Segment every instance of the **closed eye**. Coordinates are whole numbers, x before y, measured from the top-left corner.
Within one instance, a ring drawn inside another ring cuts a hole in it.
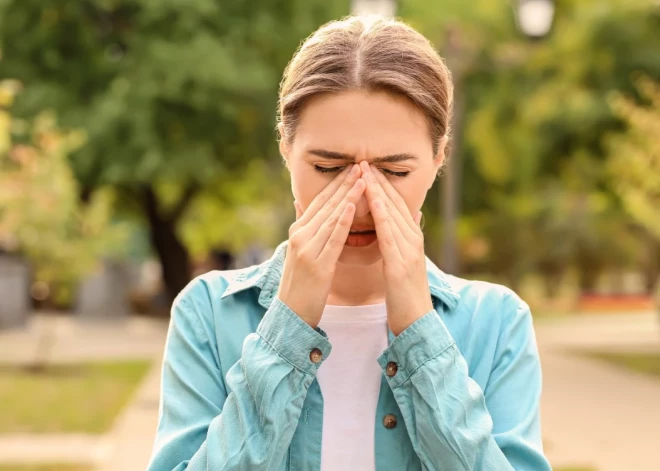
[[[315,170],[320,173],[334,173],[343,170],[346,166],[332,167],[322,167],[317,165],[313,165]],[[387,174],[399,177],[403,177],[407,176],[410,172],[409,171],[399,172],[394,171],[387,169],[379,169]]]

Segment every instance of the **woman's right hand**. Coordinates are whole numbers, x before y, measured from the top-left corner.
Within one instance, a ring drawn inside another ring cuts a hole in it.
[[[329,184],[317,195],[304,213],[296,201],[296,220],[289,228],[289,240],[280,284],[277,297],[313,328],[318,327],[330,290],[337,261],[343,249],[354,218],[355,206],[367,186],[361,178],[361,171],[359,165],[349,165]]]

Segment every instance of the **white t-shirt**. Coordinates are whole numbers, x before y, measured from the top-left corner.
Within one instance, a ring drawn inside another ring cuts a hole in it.
[[[362,306],[344,306],[326,305],[319,327],[327,333],[332,346],[332,352],[318,369],[317,376],[324,401],[322,441],[321,471],[375,470],[374,441],[376,410],[383,373],[377,359],[388,346],[388,338],[386,305],[382,303]]]

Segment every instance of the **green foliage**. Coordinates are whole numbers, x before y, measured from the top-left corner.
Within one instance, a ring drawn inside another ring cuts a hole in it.
[[[188,250],[199,256],[220,244],[237,250],[251,241],[272,237],[278,230],[269,230],[272,216],[254,225],[256,215],[279,214],[280,199],[264,199],[264,195],[281,192],[287,184],[272,164],[280,161],[274,132],[278,85],[283,69],[302,39],[324,22],[349,13],[349,0],[224,0],[108,0],[79,2],[6,0],[0,1],[0,48],[3,52],[0,76],[21,80],[25,87],[14,108],[19,117],[34,116],[44,109],[55,109],[63,129],[83,129],[88,141],[70,156],[83,198],[107,185],[116,190],[118,208],[146,224],[154,249],[162,261],[164,280],[171,298],[186,284],[191,271]],[[245,204],[259,207],[246,218]],[[268,172],[254,176],[249,170]],[[266,163],[253,167],[252,160]],[[261,193],[254,188],[262,183]]]
[[[524,274],[538,270],[551,277],[558,276],[572,265],[580,269],[584,289],[592,287],[596,276],[605,267],[624,266],[641,260],[640,241],[622,207],[605,164],[609,150],[602,137],[622,128],[621,120],[609,107],[605,97],[613,91],[634,93],[632,74],[641,72],[654,77],[660,76],[660,9],[650,0],[621,1],[575,0],[558,3],[554,25],[549,36],[537,42],[524,38],[517,30],[510,2],[444,2],[440,5],[426,0],[404,0],[401,12],[431,37],[442,54],[448,55],[457,83],[457,92],[465,97],[466,109],[461,142],[457,143],[462,164],[462,255],[464,269],[503,275],[514,286]]]
[[[273,245],[283,234],[282,228],[292,215],[286,172],[281,166],[274,133],[277,87],[283,68],[301,40],[324,22],[349,12],[349,0],[224,0],[107,0],[79,2],[0,0],[0,78],[17,78],[25,87],[12,110],[19,119],[33,118],[46,109],[53,109],[63,130],[84,130],[85,143],[69,151],[78,191],[87,202],[97,190],[110,187],[117,207],[150,222],[152,242],[160,230],[176,233],[157,249],[162,259],[182,244],[195,258],[220,245],[239,251],[254,240]],[[399,14],[428,37],[448,60],[465,106],[464,119],[455,125],[457,156],[462,162],[461,254],[465,269],[505,276],[513,286],[525,274],[536,270],[556,279],[569,268],[578,267],[583,288],[589,289],[601,270],[638,262],[643,255],[630,213],[647,222],[650,204],[630,201],[632,190],[620,191],[632,178],[614,176],[606,165],[612,153],[645,156],[639,134],[647,131],[626,112],[643,98],[630,77],[638,73],[660,78],[660,11],[655,0],[568,0],[559,2],[551,35],[539,41],[528,40],[518,31],[511,2],[490,0],[462,1],[400,0]],[[438,198],[429,197],[425,213],[428,252],[437,254],[440,235]],[[187,269],[176,264],[163,267],[165,273],[185,273]],[[615,100],[612,108],[605,98],[615,92],[630,98]],[[627,133],[609,142],[602,138],[628,129]],[[641,164],[628,167],[644,174]],[[157,208],[150,207],[154,193]]]
[[[626,208],[635,219],[660,239],[660,219],[659,215],[660,199],[660,143],[657,138],[660,134],[660,82],[654,82],[648,78],[640,78],[637,82],[639,93],[648,103],[640,106],[633,100],[618,94],[612,98],[611,103],[616,113],[626,124],[626,131],[614,136],[611,140],[610,170],[614,186],[621,196]]]
[[[288,170],[277,161],[271,162],[254,159],[243,169],[232,172],[235,178],[228,178],[226,183],[208,190],[201,194],[191,206],[181,223],[181,231],[182,237],[193,256],[203,256],[210,247],[226,246],[237,252],[247,248],[251,243],[258,242],[266,246],[272,246],[282,239],[282,223],[294,216],[288,180]]]
[[[313,31],[322,22],[347,12],[348,2],[262,0],[249,2],[204,0],[186,1],[169,0],[157,2],[142,0],[90,2],[32,2],[8,0],[0,19],[0,38],[4,52],[2,74],[19,79],[28,85],[15,106],[20,115],[34,114],[44,108],[55,108],[63,126],[84,129],[88,135],[87,144],[76,153],[74,161],[76,174],[85,188],[109,184],[125,189],[154,184],[181,188],[191,184],[203,188],[214,188],[232,179],[234,169],[244,169],[253,158],[275,159],[277,155],[273,130],[279,79],[286,63],[302,38]]]
[[[101,258],[110,255],[112,248],[120,246],[123,239],[122,228],[110,226],[113,195],[109,188],[99,189],[91,194],[89,202],[84,205],[79,199],[78,184],[67,161],[67,154],[83,144],[85,137],[80,131],[63,132],[58,129],[52,113],[41,113],[32,124],[13,119],[7,111],[0,111],[0,245],[21,252],[33,263],[35,280],[44,282],[53,287],[55,303],[69,303],[76,283],[84,276],[93,271]],[[0,89],[6,103],[10,101],[9,84],[0,82]]]

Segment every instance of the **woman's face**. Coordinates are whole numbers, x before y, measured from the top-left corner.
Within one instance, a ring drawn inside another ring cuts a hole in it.
[[[347,165],[365,160],[381,171],[406,202],[408,209],[413,216],[419,211],[440,167],[444,153],[444,139],[437,155],[433,154],[432,143],[428,125],[423,113],[408,101],[384,92],[348,91],[318,96],[308,102],[302,112],[293,142],[286,144],[283,139],[280,148],[291,173],[293,195],[304,211],[328,183]],[[367,265],[378,262],[381,258],[377,242],[365,247],[345,246],[339,259],[339,263]],[[365,194],[364,194],[356,206],[353,227],[360,230],[376,229]]]

